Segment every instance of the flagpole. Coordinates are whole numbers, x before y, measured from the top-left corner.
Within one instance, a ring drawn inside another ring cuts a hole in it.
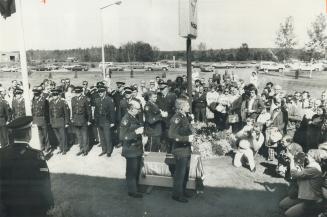
[[[25,104],[26,115],[31,115],[31,103],[29,87],[28,74],[27,66],[26,51],[25,44],[24,29],[22,13],[22,5],[21,0],[15,0],[16,8],[16,12],[18,19],[19,40],[20,42],[20,61],[22,78],[24,94],[24,98]]]

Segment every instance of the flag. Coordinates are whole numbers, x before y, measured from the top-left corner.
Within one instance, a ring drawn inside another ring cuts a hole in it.
[[[6,18],[11,16],[12,14],[16,12],[15,1],[16,0],[0,0],[0,13],[6,20]]]

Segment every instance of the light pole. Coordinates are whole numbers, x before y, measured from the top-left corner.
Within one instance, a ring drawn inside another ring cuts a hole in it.
[[[102,52],[102,70],[103,78],[105,78],[105,61],[104,44],[104,39],[103,32],[104,34],[103,27],[103,15],[102,13],[103,9],[104,9],[111,6],[115,5],[119,5],[123,2],[121,1],[117,1],[115,2],[114,2],[110,4],[100,7],[100,13],[101,17],[100,21],[101,35]]]

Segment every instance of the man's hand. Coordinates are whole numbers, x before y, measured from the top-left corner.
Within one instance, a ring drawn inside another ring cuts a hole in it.
[[[143,134],[144,130],[144,127],[140,127],[136,129],[135,132],[137,134]]]
[[[111,124],[110,125],[111,128],[115,126],[115,124],[113,123]]]
[[[161,116],[164,117],[168,117],[168,112],[164,111],[161,110]]]
[[[68,128],[70,126],[67,124],[66,123],[65,128]]]
[[[87,124],[89,127],[91,124],[91,122],[88,121]]]

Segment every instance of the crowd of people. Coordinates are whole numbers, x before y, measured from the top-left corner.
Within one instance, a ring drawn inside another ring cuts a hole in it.
[[[187,90],[186,76],[179,76],[174,80],[157,77],[147,83],[143,80],[138,84],[127,85],[123,82],[116,82],[116,89],[106,81],[99,81],[92,87],[84,80],[81,86],[71,84],[69,79],[62,79],[60,84],[56,85],[54,81],[46,79],[39,85],[32,88],[33,95],[32,106],[33,123],[37,126],[42,150],[47,153],[59,147],[57,154],[65,155],[72,145],[79,144],[80,150],[77,155],[85,156],[92,150],[90,146],[99,143],[103,151],[98,155],[110,157],[114,147],[123,146],[122,154],[127,160],[126,174],[129,196],[142,197],[137,191],[137,182],[143,151],[173,153],[177,160],[174,175],[174,199],[181,202],[187,202],[185,189],[191,152],[191,144],[194,138],[192,122],[214,123],[218,130],[231,130],[238,140],[233,161],[234,167],[246,166],[254,173],[256,169],[255,155],[261,154],[269,161],[276,161],[276,171],[278,175],[287,179],[296,190],[280,203],[287,216],[298,216],[309,210],[317,210],[318,205],[323,204],[325,194],[324,185],[325,170],[323,165],[327,156],[327,116],[326,112],[327,100],[327,93],[325,89],[319,98],[313,98],[308,91],[285,92],[280,85],[269,82],[259,91],[259,81],[257,72],[253,72],[248,82],[241,79],[227,70],[223,75],[216,72],[207,81],[203,78],[194,80],[191,105]],[[2,147],[11,143],[11,137],[6,125],[9,121],[25,115],[25,107],[21,82],[13,81],[9,89],[0,88],[0,142]]]

